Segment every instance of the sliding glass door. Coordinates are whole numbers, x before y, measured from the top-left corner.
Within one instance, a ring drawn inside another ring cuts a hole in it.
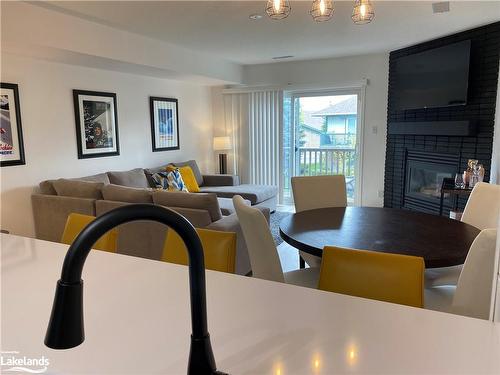
[[[360,188],[359,184],[360,172],[360,128],[362,119],[360,115],[362,106],[360,95],[356,92],[336,91],[318,94],[313,93],[292,94],[285,98],[284,105],[284,110],[290,112],[284,116],[283,151],[284,180],[283,185],[283,203],[292,203],[292,198],[290,180],[291,176],[310,176],[343,174],[346,180],[348,203],[352,205],[359,204]]]

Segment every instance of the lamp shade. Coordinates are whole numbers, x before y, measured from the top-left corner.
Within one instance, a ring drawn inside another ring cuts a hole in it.
[[[226,136],[221,136],[223,137],[214,137],[213,142],[213,146],[214,150],[218,151],[221,150],[229,150],[232,148],[231,141],[230,137]]]

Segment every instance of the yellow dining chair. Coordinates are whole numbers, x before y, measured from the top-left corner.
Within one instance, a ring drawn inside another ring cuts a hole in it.
[[[319,289],[344,294],[417,307],[424,307],[424,295],[423,288],[425,267],[423,258],[410,256],[361,250],[347,249],[328,246],[324,248],[320,272]]]
[[[203,246],[205,266],[206,269],[230,273],[235,273],[236,242],[236,233],[230,232],[216,231],[204,229],[196,229]],[[184,265],[188,265],[188,254],[184,243],[179,235],[173,230],[168,229],[167,235],[163,251],[162,260],[167,262]]]
[[[68,217],[61,240],[61,243],[71,245],[82,230],[91,222],[96,218],[93,216],[74,213],[71,213]],[[117,229],[112,229],[102,236],[93,246],[94,249],[110,252],[116,252],[117,248],[117,241],[118,233]]]

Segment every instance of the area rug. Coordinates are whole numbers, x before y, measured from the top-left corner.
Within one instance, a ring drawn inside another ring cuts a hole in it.
[[[279,225],[282,219],[292,214],[289,212],[282,212],[276,211],[270,215],[270,229],[274,240],[276,245],[277,246],[283,242],[282,238],[280,237],[279,230]]]

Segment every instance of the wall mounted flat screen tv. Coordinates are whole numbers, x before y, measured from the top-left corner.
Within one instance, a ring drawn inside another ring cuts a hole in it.
[[[467,40],[442,47],[403,57],[396,60],[391,76],[391,84],[393,109],[400,110],[442,107],[463,105],[467,103],[471,41]]]

